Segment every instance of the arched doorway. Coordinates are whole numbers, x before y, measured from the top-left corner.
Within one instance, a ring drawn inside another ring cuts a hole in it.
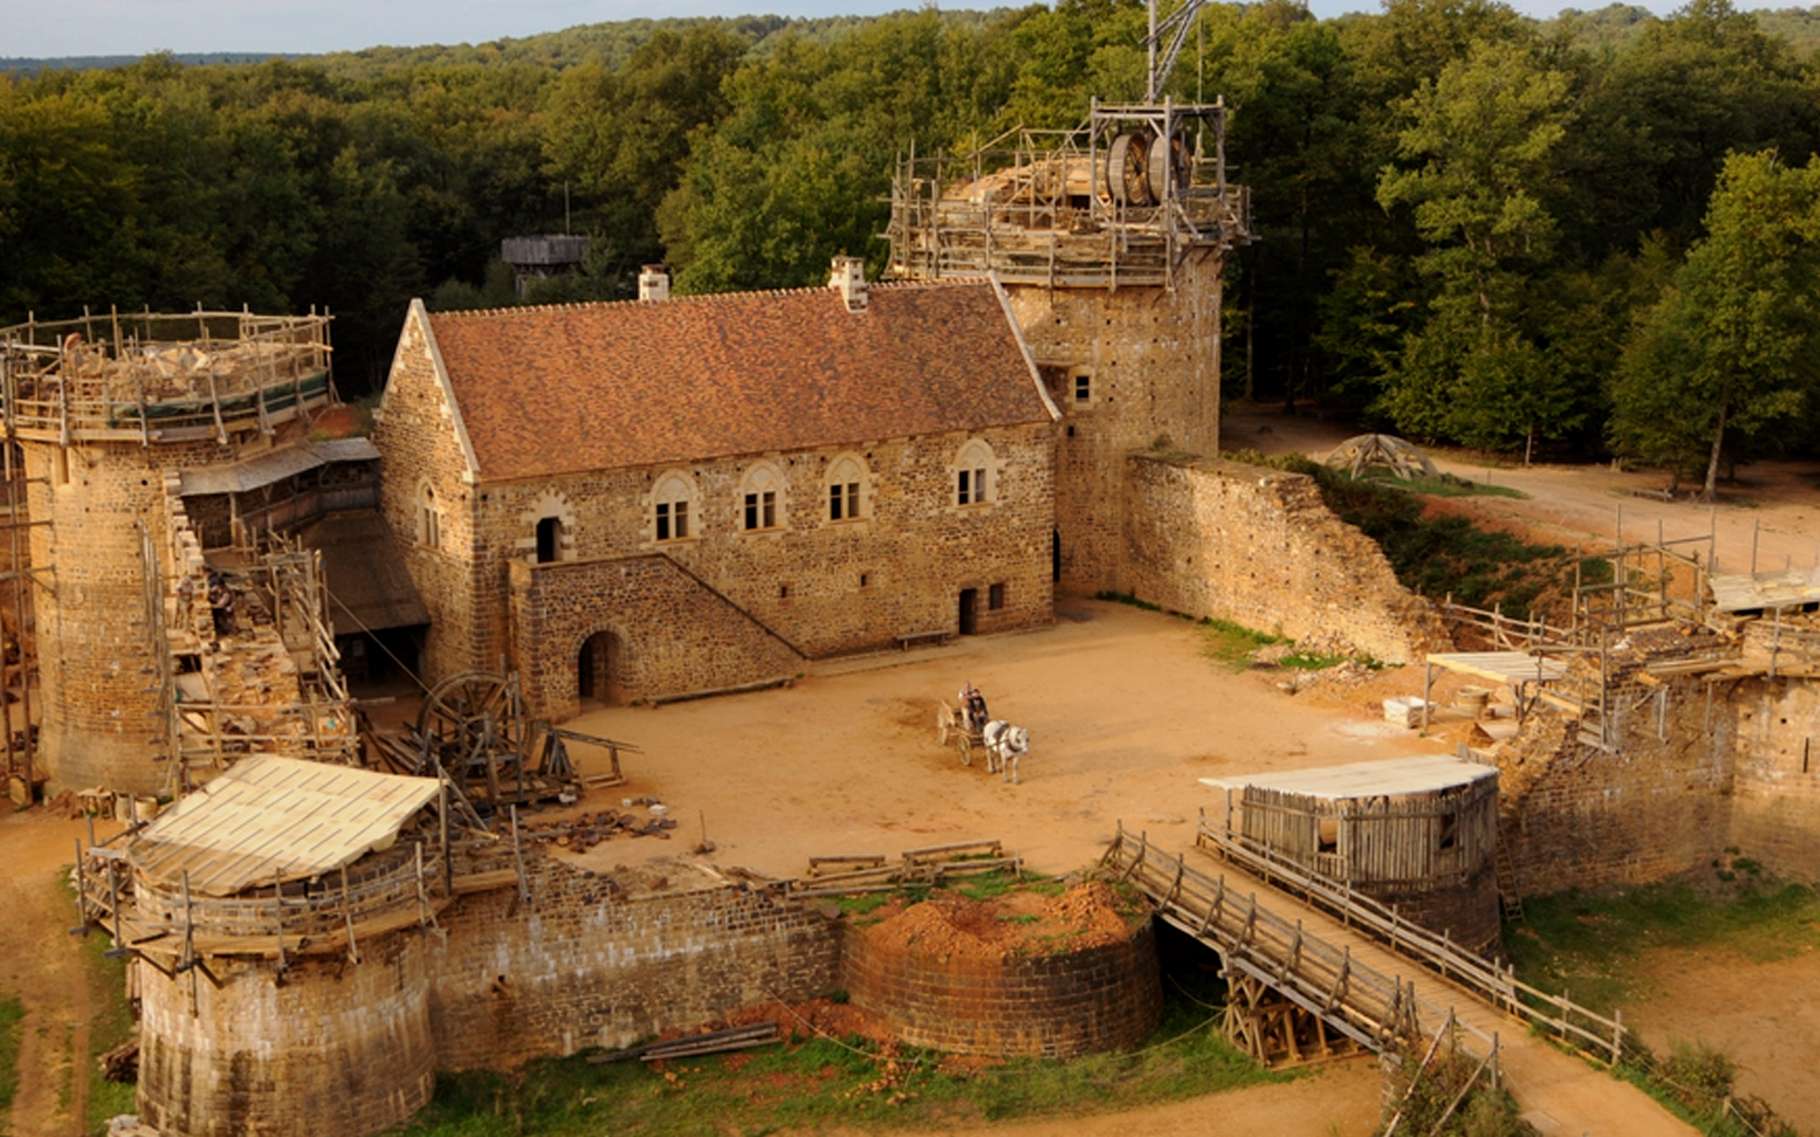
[[[582,702],[612,705],[621,702],[621,672],[623,661],[623,648],[619,638],[613,631],[600,631],[588,637],[581,646],[578,661],[578,696]]]

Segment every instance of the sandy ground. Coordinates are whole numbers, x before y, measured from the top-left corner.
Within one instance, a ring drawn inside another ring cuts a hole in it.
[[[1820,951],[1811,947],[1796,956],[1767,962],[1748,959],[1723,949],[1658,949],[1645,954],[1639,965],[1651,994],[1624,1008],[1627,1021],[1635,1024],[1646,1041],[1665,1054],[1674,1041],[1703,1041],[1719,1048],[1740,1064],[1739,1092],[1761,1097],[1802,1133],[1820,1133],[1820,1079],[1812,1073],[1820,1050],[1820,1006],[1810,995],[1820,988]]]
[[[1230,673],[1201,655],[1202,631],[1188,622],[1111,603],[1072,600],[1061,605],[1056,626],[1039,632],[967,639],[940,650],[823,664],[793,688],[649,708],[602,708],[574,721],[575,729],[636,742],[647,752],[625,760],[632,784],[606,792],[612,797],[660,796],[679,820],[676,840],[620,839],[591,848],[581,859],[602,868],[675,852],[698,841],[703,818],[718,862],[776,875],[798,875],[810,854],[881,852],[974,838],[998,838],[1037,868],[1055,873],[1079,868],[1099,856],[1119,820],[1171,845],[1189,845],[1198,808],[1217,801],[1196,779],[1214,774],[1309,766],[1448,750],[1444,744],[1311,697],[1282,693],[1267,672]],[[987,693],[993,713],[1030,729],[1032,753],[1022,763],[1022,785],[1008,785],[935,743],[936,706],[968,679]],[[1410,672],[1399,686],[1416,691],[1421,680]],[[579,746],[573,751],[585,771],[590,756]]]

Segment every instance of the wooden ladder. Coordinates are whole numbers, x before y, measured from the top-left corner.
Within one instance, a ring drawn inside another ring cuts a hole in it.
[[[1510,924],[1523,923],[1524,917],[1521,897],[1516,888],[1506,854],[1508,823],[1500,816],[1498,827],[1498,838],[1493,855],[1494,880],[1505,922]]]

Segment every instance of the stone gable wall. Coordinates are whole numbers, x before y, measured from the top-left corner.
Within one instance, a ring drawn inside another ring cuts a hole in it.
[[[1320,648],[1367,655],[1388,663],[1409,662],[1429,650],[1444,650],[1447,634],[1429,604],[1400,585],[1378,545],[1327,509],[1312,478],[1228,461],[1182,461],[1136,454],[1127,459],[1124,562],[1114,589],[1193,617],[1214,617],[1289,637]]]
[[[474,487],[466,479],[466,460],[455,426],[454,407],[443,396],[423,324],[415,311],[406,319],[380,411],[376,414],[372,441],[381,453],[380,509],[432,622],[421,668],[429,682],[470,669],[495,670],[505,650],[504,613],[476,610]],[[420,501],[427,484],[439,503],[441,546],[430,549],[421,539]]]

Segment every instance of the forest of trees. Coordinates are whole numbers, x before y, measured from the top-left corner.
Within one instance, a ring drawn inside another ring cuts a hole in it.
[[[1820,395],[1815,289],[1820,279],[1820,73],[1803,13],[1741,14],[1722,0],[1697,0],[1666,19],[1624,6],[1537,23],[1491,0],[1388,0],[1381,12],[1319,21],[1297,2],[1209,5],[1171,81],[1178,99],[1221,93],[1236,110],[1228,145],[1236,177],[1252,186],[1257,236],[1228,267],[1227,395],[1318,405],[1418,437],[1528,455],[1622,456],[1706,484],[1751,457],[1812,452]],[[472,47],[393,49],[262,63],[189,65],[161,56],[114,68],[0,74],[0,322],[97,306],[333,308],[341,386],[355,395],[379,382],[409,297],[445,307],[512,302],[499,238],[572,226],[593,238],[583,275],[545,283],[533,300],[626,295],[641,262],[667,261],[682,292],[815,283],[835,252],[862,252],[878,267],[891,164],[901,148],[963,150],[1011,125],[1068,126],[1081,120],[1090,95],[1130,98],[1142,90],[1144,8],[1133,0],[1058,0],[1055,5],[982,13],[907,12],[873,19],[632,21]]]

